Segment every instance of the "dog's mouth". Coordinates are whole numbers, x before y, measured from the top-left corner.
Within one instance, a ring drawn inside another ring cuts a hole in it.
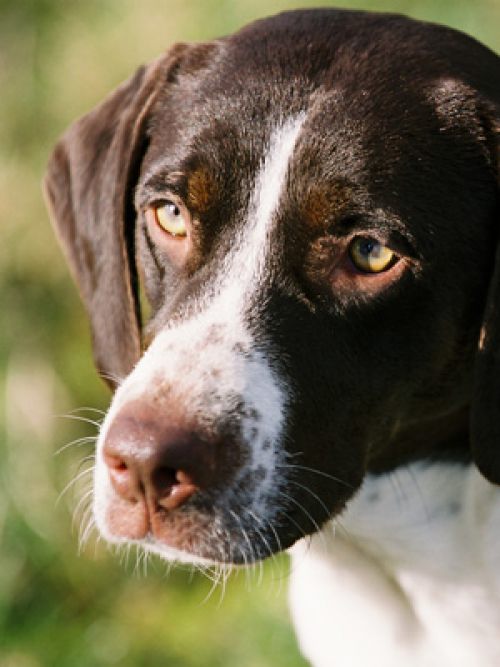
[[[262,496],[261,475],[244,466],[237,471],[232,483],[224,488],[196,489],[185,501],[174,507],[143,493],[132,502],[116,493],[107,477],[107,470],[101,465],[96,466],[95,480],[94,513],[97,526],[105,539],[112,543],[124,544],[135,543],[167,560],[188,563],[240,565],[245,566],[268,558],[291,547],[298,540],[321,530],[324,524],[342,511],[354,488],[323,472],[301,466],[294,457],[294,463],[283,459],[276,464],[272,484],[265,486],[267,492]],[[319,481],[326,482],[334,491],[327,502],[322,497]]]
[[[228,457],[220,456],[215,464],[206,460],[201,474],[179,458],[178,465],[189,472],[175,472],[160,468],[154,469],[156,458],[150,459],[145,455],[139,462],[135,459],[136,469],[126,469],[126,461],[131,461],[129,453],[111,463],[99,450],[94,475],[94,517],[99,531],[108,542],[122,544],[134,543],[168,560],[239,565],[247,565],[270,557],[288,548],[299,539],[316,531],[341,508],[340,504],[331,511],[318,495],[318,489],[304,473],[307,469],[299,464],[296,457],[291,459],[277,447],[269,447],[273,452],[273,465],[266,468],[248,457],[235,457],[239,463],[231,466]],[[192,450],[191,455],[200,463],[204,456]],[[122,453],[127,454],[126,439],[121,438]],[[345,496],[348,487],[337,491],[339,499]],[[204,452],[209,451],[210,443],[203,442]],[[331,482],[322,472],[320,478]],[[205,467],[212,467],[212,473],[206,472]],[[114,442],[110,435],[107,444]],[[171,448],[168,454],[172,462]]]
[[[255,495],[250,490],[230,491],[223,493],[197,491],[181,506],[171,509],[165,508],[158,503],[144,497],[132,503],[119,496],[109,487],[104,501],[97,492],[95,499],[95,518],[100,531],[108,541],[116,543],[136,543],[168,560],[195,562],[201,560],[205,562],[241,565],[247,565],[267,558],[287,548],[297,539],[310,531],[310,527],[297,516],[293,506],[287,507],[285,503],[278,507],[270,498],[266,510],[256,508]]]
[[[287,547],[311,526],[301,527],[300,519],[294,519],[295,507],[287,507],[287,476],[281,468],[284,455],[277,443],[270,442],[260,448],[257,443],[244,438],[240,420],[228,420],[215,431],[184,419],[159,419],[157,407],[140,401],[130,401],[113,415],[99,442],[94,483],[94,515],[101,534],[110,542],[134,542],[170,560],[192,561],[198,559],[220,563],[245,564],[264,559]],[[290,534],[289,526],[295,524],[294,535]]]
[[[94,516],[99,531],[108,542],[121,544],[133,543],[168,560],[192,563],[246,565],[269,558],[293,545],[297,540],[320,530],[325,523],[341,511],[348,497],[352,495],[354,487],[324,471],[312,469],[300,455],[287,453],[283,441],[263,440],[262,446],[243,436],[243,430],[227,425],[210,438],[207,430],[176,427],[159,422],[151,405],[130,401],[113,414],[99,441],[94,480]],[[256,428],[244,432],[256,434]]]

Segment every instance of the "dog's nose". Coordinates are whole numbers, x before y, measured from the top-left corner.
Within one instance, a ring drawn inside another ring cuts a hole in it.
[[[213,475],[214,464],[213,445],[203,440],[192,430],[169,418],[168,413],[158,413],[152,406],[135,401],[125,406],[115,417],[109,428],[103,447],[103,456],[113,488],[122,499],[132,503],[145,499],[149,506],[171,510],[178,508],[194,495],[198,489],[210,486]]]

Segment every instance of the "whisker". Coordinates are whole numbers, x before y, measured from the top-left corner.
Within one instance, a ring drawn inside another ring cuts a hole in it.
[[[305,538],[307,535],[302,527],[295,521],[293,517],[283,510],[281,510],[281,514],[291,523],[296,527],[301,537],[301,538]]]
[[[249,576],[248,557],[246,552],[244,548],[238,543],[237,548],[242,558],[243,562],[243,566],[242,571],[244,572],[245,580],[245,584],[246,590],[249,590]]]
[[[132,573],[133,578],[139,578],[139,563],[140,553],[138,547],[134,543],[135,557],[135,561]]]
[[[255,567],[255,552],[253,547],[248,536],[248,534],[243,525],[240,517],[233,511],[229,509],[229,512],[233,518],[237,523],[239,527],[239,530],[243,537],[248,547],[248,551],[249,555],[252,559],[252,566],[253,572]],[[249,575],[250,570],[248,566],[248,560],[243,549],[240,549],[242,554],[244,558],[245,566],[247,574]],[[249,584],[249,576],[247,576],[246,581],[247,586],[247,590],[250,591],[251,589],[248,584]]]
[[[80,460],[77,467],[77,470],[80,470],[82,466],[86,463],[90,461],[95,461],[95,454],[96,453],[92,452]]]
[[[86,544],[95,525],[93,514],[91,506],[88,511],[88,519],[86,519],[86,525],[79,538],[79,542],[78,553],[81,554]],[[82,527],[85,525],[82,521]]]
[[[138,559],[139,571],[139,575],[146,579],[147,576],[148,553],[144,548],[138,546]]]
[[[81,437],[74,440],[64,445],[57,450],[53,454],[54,457],[60,455],[64,451],[71,447],[75,447],[76,448],[89,443],[95,443],[97,439],[97,436],[84,436],[86,437]]]
[[[138,579],[144,578],[147,574],[147,559],[148,555],[146,550],[139,544],[134,544],[135,550],[135,564],[133,572],[133,576],[134,576]]]
[[[296,526],[298,530],[301,535],[301,539],[306,541],[306,552],[310,550],[312,542],[312,535],[306,534],[299,524],[294,520],[292,516],[282,510],[282,513],[285,518]],[[288,578],[293,570],[293,563],[289,567],[287,574]],[[324,541],[324,536],[322,537],[323,541]]]
[[[124,565],[127,570],[129,566],[130,557],[132,549],[132,543],[127,543],[124,551],[125,557]]]
[[[78,502],[73,512],[72,524],[72,529],[74,529],[76,522],[78,514],[85,503],[89,501],[93,493],[93,489],[91,485],[91,488],[84,493]],[[84,512],[86,512],[88,508],[85,508]]]
[[[60,416],[61,418],[86,423],[95,426],[99,430],[102,424],[102,420],[98,421],[79,415],[68,413]]]
[[[270,559],[272,569],[274,574],[274,566],[276,562],[276,554],[271,547],[271,546],[264,533],[256,526],[256,530],[265,549]],[[252,510],[246,509],[247,514],[257,523],[265,528],[265,524]],[[260,579],[258,585],[262,585],[263,569],[262,565],[260,575]],[[267,522],[270,527],[272,527],[272,523]],[[277,536],[275,530],[274,532],[277,539]],[[278,543],[279,545],[279,538]]]
[[[280,552],[283,551],[283,547],[281,541],[281,540],[273,524],[270,520],[266,520],[266,522],[269,526],[276,540],[277,545]]]
[[[313,473],[324,477],[330,479],[335,482],[343,485],[353,490],[355,487],[341,479],[323,471],[318,470],[310,467],[299,464],[293,464],[283,463],[281,464],[277,464],[276,468],[281,468],[294,469],[307,472]]]
[[[335,517],[333,521],[333,525],[335,530],[334,533],[334,538],[336,535],[335,536],[337,527],[342,533],[344,537],[350,541],[353,541],[353,537],[345,527],[339,517]]]
[[[206,570],[210,572],[210,576],[206,575],[212,582],[212,585],[209,591],[203,600],[202,599],[201,605],[205,604],[209,601],[217,587],[219,586],[221,577],[221,573],[216,564],[212,567]]]
[[[273,557],[274,553],[269,543],[263,534],[257,526],[255,527],[265,547],[269,557]],[[250,517],[254,521],[262,526],[264,526],[262,519],[249,509],[245,509],[246,512]]]
[[[195,569],[216,586],[218,582],[218,580],[215,572],[213,566],[201,564],[195,564]]]
[[[404,486],[400,481],[396,470],[389,474],[389,480],[394,492],[395,498],[399,509],[404,504],[408,502],[408,497],[405,490]]]
[[[427,523],[430,522],[430,512],[423,494],[415,472],[411,466],[409,464],[404,468],[411,479],[415,488],[421,504],[423,508]]]
[[[291,502],[301,510],[313,525],[317,533],[321,540],[323,547],[326,553],[328,551],[325,536],[322,530],[319,525],[316,521],[304,506],[291,496],[282,491],[281,490],[280,494]],[[303,529],[301,533],[305,536]],[[292,517],[288,516],[289,520]]]
[[[99,376],[103,379],[107,379],[113,382],[118,385],[122,383],[124,379],[124,378],[115,374],[102,371],[99,371]]]
[[[279,559],[278,554],[284,551],[282,543],[280,538],[272,521],[266,518],[265,522],[269,527],[275,538],[278,548],[278,552],[274,553],[271,558],[272,570],[272,575],[273,581],[278,581],[277,597],[281,594],[283,586],[283,580],[289,578],[289,569],[284,576],[283,573],[282,561]],[[285,513],[285,516],[294,523],[303,536],[303,531],[295,521]],[[274,565],[277,565],[278,572],[276,576],[274,569]]]
[[[161,561],[160,561],[164,567],[163,578],[168,578],[170,575],[172,568],[174,564],[173,562],[164,560],[165,559],[161,559]]]
[[[148,550],[143,550],[144,557],[143,558],[144,577],[148,577],[148,567],[150,560],[150,554],[146,551]]]
[[[99,409],[95,407],[85,406],[81,406],[83,407],[76,408],[68,412],[69,416],[70,415],[75,413],[87,411],[88,412],[94,412],[103,416],[105,416],[106,412],[105,410]]]
[[[97,558],[97,550],[102,541],[102,538],[98,531],[96,534],[96,538],[94,541],[94,558]]]
[[[87,506],[83,512],[82,511],[82,516],[79,528],[79,536],[78,538],[80,543],[80,541],[83,533],[84,533],[86,525],[87,525],[91,515],[91,510],[92,510],[91,506]]]
[[[300,483],[293,479],[290,479],[288,482],[304,490],[310,494],[314,498],[315,498],[325,511],[326,515],[326,519],[330,517],[332,512],[320,498],[317,494],[313,492],[310,488]]]
[[[231,564],[221,566],[222,578],[221,589],[221,593],[217,607],[220,608],[224,599],[226,593],[227,585],[229,578],[232,574],[233,568],[232,564]]]
[[[296,457],[304,456],[304,452],[300,451],[296,452],[290,453],[286,453],[286,458],[289,459]]]
[[[86,469],[77,474],[74,478],[69,481],[59,495],[56,501],[55,506],[57,507],[64,496],[69,490],[73,486],[82,478],[86,475],[93,472],[94,468],[93,464]]]
[[[316,521],[304,506],[291,496],[287,494],[283,491],[280,491],[280,495],[281,495],[291,502],[302,511],[312,524],[319,533],[321,529]]]

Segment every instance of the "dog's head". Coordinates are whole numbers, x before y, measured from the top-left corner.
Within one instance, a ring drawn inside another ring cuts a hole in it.
[[[473,459],[488,479],[500,483],[500,313],[500,261],[494,260],[499,232],[498,150],[500,61],[496,55],[460,33],[394,16],[321,10],[289,13],[256,23],[231,37],[207,44],[177,46],[138,73],[69,130],[56,148],[48,169],[47,189],[54,220],[90,315],[96,362],[103,376],[119,386],[99,437],[95,478],[95,514],[101,532],[112,541],[134,540],[168,557],[245,563],[285,548],[341,511],[368,471],[383,472],[415,458]],[[143,284],[152,315],[142,326],[138,285]]]

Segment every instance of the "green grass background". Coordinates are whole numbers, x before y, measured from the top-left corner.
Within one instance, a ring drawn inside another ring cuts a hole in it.
[[[61,416],[80,406],[104,409],[110,397],[93,371],[86,318],[54,239],[41,198],[40,181],[51,145],[72,119],[89,109],[139,64],[153,58],[175,40],[206,40],[234,30],[248,21],[287,8],[317,4],[282,0],[189,0],[106,0],[0,0],[0,397],[0,667],[97,667],[115,665],[135,667],[298,667],[305,664],[299,656],[286,609],[286,562],[281,559],[281,569],[266,565],[262,580],[258,572],[249,578],[241,574],[230,581],[224,595],[219,587],[206,602],[212,583],[201,575],[175,569],[167,575],[163,564],[151,563],[146,574],[133,553],[127,562],[92,539],[80,554],[78,550],[79,519],[72,521],[72,514],[85,483],[57,498],[78,470],[87,470],[82,459],[92,451],[92,441],[53,455],[69,441],[96,434],[95,425]],[[368,0],[336,5],[402,12],[465,30],[498,51],[500,47],[500,0]],[[73,416],[96,416],[88,411]]]

